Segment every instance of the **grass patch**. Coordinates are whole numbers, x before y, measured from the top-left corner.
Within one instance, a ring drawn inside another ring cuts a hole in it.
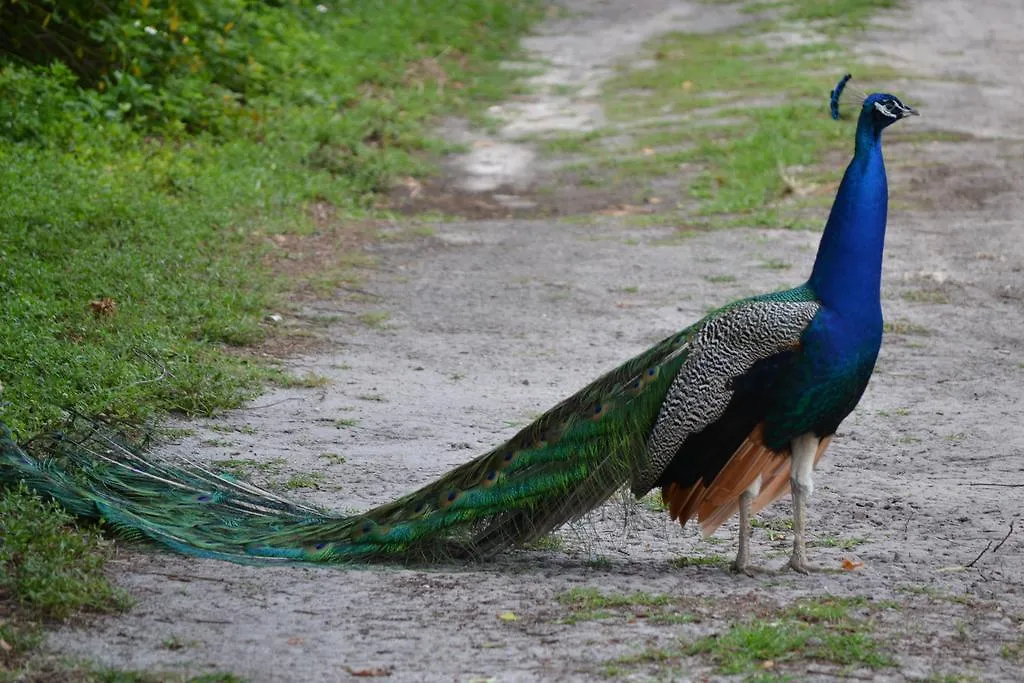
[[[911,336],[930,336],[932,332],[929,328],[916,324],[904,319],[898,319],[896,320],[886,321],[883,326],[884,333],[889,334]]]
[[[762,519],[755,517],[751,521],[752,528],[764,530],[769,541],[773,542],[786,540],[787,536],[792,532],[793,526],[792,518],[778,518]]]
[[[226,474],[243,479],[251,476],[256,473],[266,476],[279,474],[286,463],[284,458],[279,457],[263,461],[250,458],[237,459],[233,458],[214,461],[213,464]]]
[[[850,611],[855,608],[865,608],[871,603],[865,598],[840,598],[827,596],[822,598],[800,600],[775,618],[752,620],[730,626],[726,633],[697,640],[685,649],[686,654],[706,654],[715,662],[718,672],[724,674],[740,674],[755,671],[765,662],[781,663],[797,660],[817,660],[845,666],[861,666],[874,669],[895,666],[895,661],[885,651],[883,644],[872,636],[870,622],[851,616]]]
[[[22,672],[21,663],[42,640],[42,627],[48,622],[66,619],[84,612],[98,613],[118,611],[130,607],[131,601],[126,593],[109,582],[103,569],[112,552],[111,543],[103,539],[95,528],[76,528],[70,516],[54,503],[46,502],[22,486],[0,490],[0,680],[17,680]]]
[[[641,498],[639,502],[641,506],[650,511],[655,512],[663,512],[669,508],[663,499],[660,491],[654,491]]]
[[[619,617],[649,619],[657,623],[687,623],[694,620],[694,615],[678,610],[678,601],[670,596],[639,592],[627,594],[604,593],[594,588],[574,588],[558,596],[557,601],[569,609],[569,614],[560,619],[559,623],[572,624],[588,621]]]
[[[813,547],[817,547],[838,548],[844,550],[851,550],[868,542],[868,539],[860,537],[845,538],[828,536],[810,541],[809,545]]]
[[[386,326],[386,322],[390,319],[390,315],[388,312],[378,311],[362,313],[358,317],[359,321],[364,325],[372,329],[382,329]]]
[[[563,538],[554,534],[548,534],[537,539],[525,547],[530,550],[541,551],[560,551],[565,549],[565,542]]]
[[[620,677],[639,667],[656,666],[659,673],[684,666],[686,657],[700,656],[709,658],[719,675],[743,675],[745,680],[790,680],[790,674],[800,678],[801,670],[796,665],[801,662],[816,661],[847,667],[887,668],[896,665],[883,643],[873,636],[870,615],[876,610],[891,607],[890,603],[875,602],[865,597],[826,597],[801,599],[769,616],[731,624],[720,634],[702,638],[676,648],[646,650],[609,661],[602,669],[605,675]]]
[[[298,473],[293,475],[281,485],[285,490],[292,491],[300,489],[318,489],[323,483],[325,479],[324,474],[317,472],[309,472],[305,473]]]
[[[282,388],[319,388],[324,387],[330,384],[330,379],[324,376],[313,373],[309,373],[301,376],[286,373],[282,373],[282,375],[273,379],[274,384]]]
[[[317,457],[326,461],[327,461],[328,465],[340,465],[345,463],[347,459],[343,455],[332,453],[322,453]]]
[[[169,673],[123,670],[97,667],[87,662],[71,662],[39,657],[24,664],[18,670],[0,671],[0,682],[4,683],[27,680],[32,681],[72,681],[76,683],[244,683],[247,679],[228,673],[211,673],[194,676],[189,676],[178,673]]]
[[[1013,662],[1024,663],[1024,638],[1013,643],[1008,643],[1003,645],[1000,650],[1000,654],[1002,658]]]
[[[939,304],[942,305],[951,303],[951,299],[947,293],[941,290],[931,289],[914,289],[905,291],[901,294],[901,298],[905,301],[913,303]]]
[[[726,556],[714,554],[709,555],[680,557],[672,560],[670,564],[674,567],[678,568],[697,567],[719,567],[728,565],[730,561]]]
[[[122,609],[130,604],[126,594],[109,583],[104,573],[104,568],[111,551],[110,543],[103,540],[95,529],[74,528],[71,517],[55,504],[46,502],[22,486],[6,490],[0,498],[0,594],[8,596],[36,616],[46,619],[64,619],[82,611],[105,612]]]
[[[624,73],[609,84],[608,101],[611,115],[618,119],[639,119],[652,110],[690,116],[671,131],[662,130],[643,140],[647,145],[660,144],[669,139],[693,144],[681,150],[604,162],[626,174],[643,177],[675,173],[681,163],[696,163],[704,169],[690,184],[690,194],[699,201],[701,215],[737,214],[749,224],[779,227],[796,218],[778,212],[779,207],[794,194],[790,169],[812,167],[819,163],[826,152],[852,140],[852,121],[836,122],[829,117],[824,96],[835,76],[830,72],[843,46],[831,40],[803,46],[776,48],[760,42],[758,35],[773,28],[771,23],[760,23],[727,33],[704,36],[677,34],[660,40],[655,49],[655,67]],[[888,74],[884,69],[859,65],[852,69],[860,80],[880,79]],[[838,179],[841,167],[827,173],[823,186]],[[639,90],[648,93],[647,98],[625,97],[622,93]]]

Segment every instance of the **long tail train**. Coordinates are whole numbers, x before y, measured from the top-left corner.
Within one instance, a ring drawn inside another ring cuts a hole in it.
[[[599,379],[547,412],[504,444],[455,469],[416,492],[357,516],[335,516],[291,501],[178,456],[171,458],[91,419],[73,418],[67,428],[19,445],[0,423],[0,484],[21,482],[52,498],[78,517],[102,520],[127,537],[153,540],[181,553],[239,562],[270,561],[338,562],[368,560],[423,560],[457,556],[485,557],[513,545],[527,543],[598,506],[631,477],[645,454],[644,443],[672,380],[688,354],[688,343],[699,324],[668,338]]]

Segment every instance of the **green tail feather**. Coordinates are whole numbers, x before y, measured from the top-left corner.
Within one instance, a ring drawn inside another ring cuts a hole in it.
[[[82,517],[101,519],[129,537],[149,538],[182,553],[241,562],[274,560],[324,562],[381,559],[427,559],[456,556],[486,556],[515,544],[527,543],[596,507],[629,479],[630,472],[643,463],[646,438],[658,414],[663,398],[687,354],[687,344],[699,323],[634,358],[548,411],[503,445],[459,467],[416,492],[358,516],[337,518],[178,458],[168,458],[94,422],[75,418],[66,432],[50,434],[19,447],[4,428],[0,436],[0,483],[21,481]]]

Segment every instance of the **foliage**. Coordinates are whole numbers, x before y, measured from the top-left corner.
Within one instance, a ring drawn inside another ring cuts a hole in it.
[[[108,582],[104,573],[104,567],[109,555],[109,545],[96,531],[72,526],[70,517],[53,503],[47,503],[23,487],[0,493],[0,593],[7,594],[42,618],[63,619],[81,610],[106,611],[126,606],[126,596]]]
[[[411,81],[431,79],[443,69],[453,82],[468,75],[463,58],[491,57],[509,50],[514,39],[533,18],[521,2],[504,3],[491,0],[343,0],[336,2],[267,2],[252,0],[111,0],[99,3],[76,0],[0,0],[0,55],[15,63],[46,65],[63,62],[82,86],[100,96],[89,98],[95,114],[109,120],[132,119],[142,126],[166,131],[181,127],[232,132],[240,120],[272,116],[286,106],[301,102],[339,111],[357,106],[361,100],[400,93]]]
[[[312,233],[311,205],[332,203],[340,216],[366,213],[397,176],[424,172],[423,153],[443,149],[424,128],[432,114],[467,107],[506,91],[514,77],[496,66],[536,14],[537,0],[350,0],[318,6],[309,3],[132,1],[100,3],[0,0],[5,35],[0,45],[0,125],[0,292],[5,314],[0,320],[0,419],[24,437],[57,420],[63,407],[133,419],[168,410],[205,415],[253,396],[263,381],[281,374],[223,349],[258,344],[266,334],[263,321],[290,283],[278,281],[267,268],[270,233]],[[38,49],[27,48],[30,29],[40,32]]]

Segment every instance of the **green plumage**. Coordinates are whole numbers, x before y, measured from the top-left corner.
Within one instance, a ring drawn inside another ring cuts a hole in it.
[[[292,502],[187,461],[165,457],[91,420],[73,419],[65,430],[18,446],[6,431],[0,438],[0,481],[21,482],[55,499],[77,516],[102,519],[128,536],[149,538],[184,553],[237,561],[276,559],[321,562],[397,558],[420,559],[455,556],[484,556],[514,544],[528,542],[599,505],[629,478],[629,472],[645,454],[645,440],[669,385],[686,357],[687,343],[700,323],[667,339],[594,382],[543,415],[504,444],[459,467],[416,492],[355,517],[336,517]]]

